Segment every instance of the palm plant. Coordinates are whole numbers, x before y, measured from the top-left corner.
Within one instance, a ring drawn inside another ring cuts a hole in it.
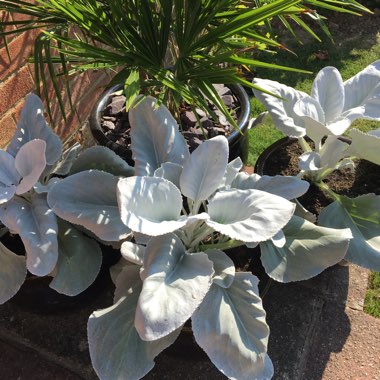
[[[47,92],[47,80],[46,67],[56,93],[61,110],[64,115],[64,107],[58,84],[58,76],[64,77],[69,91],[67,77],[88,70],[111,69],[116,73],[113,82],[124,83],[127,111],[139,93],[154,95],[175,114],[180,102],[184,101],[193,107],[199,107],[209,114],[206,97],[225,115],[231,124],[235,123],[212,84],[219,83],[229,84],[238,83],[251,87],[256,87],[242,77],[238,66],[291,69],[253,59],[255,49],[282,48],[265,28],[275,16],[295,35],[289,23],[290,19],[317,37],[303,19],[303,15],[308,14],[326,30],[323,19],[313,8],[319,7],[357,14],[368,10],[354,0],[277,0],[273,1],[251,0],[114,0],[37,0],[31,3],[20,0],[6,0],[0,2],[0,10],[23,15],[15,21],[2,22],[0,34],[5,40],[8,35],[38,28],[44,30],[35,41],[34,58],[36,87],[39,96],[44,91],[49,113],[50,107]]]

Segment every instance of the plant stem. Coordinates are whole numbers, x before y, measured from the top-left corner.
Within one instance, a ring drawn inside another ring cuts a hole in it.
[[[335,201],[340,201],[340,196],[329,188],[329,186],[323,182],[318,182],[314,184],[317,186],[318,186],[319,189],[327,194]]]
[[[299,145],[300,145],[304,152],[311,152],[312,150],[308,143],[306,141],[303,137],[299,137],[298,140]]]

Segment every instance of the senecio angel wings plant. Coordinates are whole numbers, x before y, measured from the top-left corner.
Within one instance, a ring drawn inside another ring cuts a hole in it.
[[[349,229],[333,229],[320,227],[294,214],[296,206],[290,200],[304,193],[309,183],[295,177],[249,175],[241,172],[242,162],[238,159],[228,163],[228,144],[225,137],[219,136],[202,143],[191,155],[172,115],[165,106],[158,107],[155,98],[147,97],[130,110],[132,145],[135,163],[133,176],[116,176],[99,171],[82,171],[59,181],[49,192],[48,203],[59,217],[82,226],[105,239],[114,239],[113,232],[131,234],[121,245],[122,261],[112,270],[115,286],[114,304],[108,308],[94,312],[89,319],[88,328],[89,347],[93,366],[100,379],[140,379],[153,368],[155,357],[176,340],[184,323],[190,319],[196,341],[220,371],[231,379],[271,379],[274,369],[267,353],[269,331],[258,289],[258,278],[251,273],[237,271],[231,259],[223,250],[242,245],[249,247],[261,246],[263,266],[272,278],[284,282],[307,279],[341,260],[345,255],[351,236]]]
[[[53,276],[50,287],[60,293],[71,296],[77,295],[88,287],[95,279],[99,272],[102,261],[101,248],[95,239],[77,226],[61,219],[53,212],[47,201],[49,191],[60,178],[96,166],[95,156],[103,168],[114,172],[132,174],[134,170],[110,150],[99,147],[90,148],[78,155],[79,149],[78,143],[63,152],[63,145],[60,139],[45,122],[42,102],[35,94],[29,94],[26,99],[15,134],[6,150],[0,150],[0,220],[3,225],[1,231],[2,235],[8,232],[19,235],[26,251],[24,256],[17,254],[0,242],[0,303],[4,303],[15,295],[25,280],[27,271],[36,276]]]
[[[304,152],[299,158],[299,176],[317,185],[323,191],[334,201],[319,214],[319,224],[327,227],[340,228],[346,227],[351,229],[353,236],[345,259],[372,270],[380,271],[380,195],[364,194],[353,199],[333,192],[323,180],[334,171],[343,168],[355,168],[355,159],[365,159],[380,166],[380,129],[365,133],[354,128],[349,130],[351,123],[357,119],[380,121],[380,59],[368,66],[356,75],[344,82],[338,70],[333,67],[326,67],[319,72],[314,81],[310,95],[274,81],[262,79],[255,79],[255,83],[279,96],[278,98],[254,90],[255,95],[265,106],[271,115],[276,127],[288,136],[297,138]],[[347,131],[352,141],[350,145],[340,139],[341,135]],[[315,145],[309,145],[305,139],[307,135]]]

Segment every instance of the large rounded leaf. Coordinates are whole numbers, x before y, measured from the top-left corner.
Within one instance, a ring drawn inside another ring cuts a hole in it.
[[[16,191],[16,187],[20,180],[21,176],[17,171],[15,167],[15,160],[13,156],[6,152],[0,149],[0,204],[8,201],[14,196]]]
[[[222,287],[226,288],[230,287],[234,280],[235,272],[235,266],[233,262],[223,251],[215,249],[210,249],[205,252],[210,260],[213,262],[214,274],[213,278],[213,282]]]
[[[163,338],[150,342],[141,340],[134,326],[134,321],[136,306],[141,286],[141,282],[139,278],[138,268],[134,267],[129,267],[129,274],[130,283],[134,280],[133,286],[125,290],[124,296],[120,298],[116,304],[108,308],[94,312],[90,317],[88,323],[88,337],[90,354],[93,367],[101,380],[136,380],[140,379],[150,371],[154,366],[154,358],[162,351],[173,343],[180,333],[180,329]]]
[[[283,227],[288,223],[294,211],[295,205],[289,201],[281,197],[265,192],[258,190],[228,190],[218,192],[210,201],[208,205],[208,213],[210,216],[210,220],[206,220],[206,224],[215,230],[233,239],[240,240],[244,242],[257,242],[264,241],[272,237]]]
[[[102,252],[97,242],[93,239],[86,236],[71,224],[59,219],[59,233],[58,237],[59,249],[59,255],[54,277],[49,286],[58,292],[70,296],[74,296],[80,293],[89,287],[94,281],[99,272],[102,261]]]
[[[123,176],[128,177],[134,175],[134,169],[126,163],[123,159],[110,149],[106,147],[100,146],[94,146],[85,150],[81,153],[79,155],[72,165],[70,170],[70,174],[73,174],[82,171],[93,169],[103,170],[101,171],[107,172],[116,176]]]
[[[189,198],[196,202],[205,200],[211,196],[219,187],[223,183],[223,179],[227,169],[229,147],[227,139],[222,136],[218,136],[204,142],[191,154],[190,158],[185,162],[180,179],[180,185],[182,193]]]
[[[214,284],[200,306],[192,316],[192,326],[196,340],[218,369],[228,377],[232,379],[247,380],[255,379],[268,380],[272,378],[274,370],[270,359],[267,353],[267,346],[269,334],[269,328],[265,320],[266,315],[260,298],[258,294],[258,279],[250,273],[238,272],[235,276],[235,280],[229,288],[223,288]]]
[[[375,133],[365,133],[361,131],[353,128],[350,132],[350,136],[352,139],[352,143],[348,149],[348,153],[354,156],[362,158],[372,162],[380,166],[380,153],[379,155],[380,147],[380,135],[376,135]]]
[[[80,172],[66,178],[53,186],[48,195],[48,203],[56,214],[63,219],[75,224],[78,224],[83,226],[105,241],[117,241],[126,237],[130,231],[126,227],[121,221],[116,198],[116,188],[118,177],[111,174],[95,170]]]
[[[45,159],[46,144],[44,140],[35,139],[24,144],[19,150],[16,156],[15,161],[15,167],[18,172],[22,178],[19,184],[17,185],[16,194],[22,194],[30,190],[36,183],[43,172],[46,166],[46,157]]]
[[[277,247],[270,241],[264,242],[260,244],[261,254],[261,260],[267,274],[272,278],[280,282],[286,282],[306,280],[317,275],[327,268],[337,263],[343,259],[347,251],[352,235],[349,229],[336,229],[317,226],[297,216],[293,216],[291,220],[282,230],[286,238],[285,246]]]
[[[28,142],[34,139],[40,139],[46,141],[46,161],[48,165],[52,165],[60,158],[62,151],[62,143],[58,135],[55,134],[45,121],[44,114],[43,105],[40,98],[33,94],[29,94],[26,98],[20,117],[15,134],[6,151],[15,157],[21,147]]]
[[[173,183],[163,178],[149,177],[132,177],[120,179],[117,185],[117,195],[122,221],[133,231],[153,236],[162,235],[176,230],[187,224],[185,219],[178,221],[182,208],[182,198],[179,190]]]
[[[25,257],[16,254],[11,251],[7,248],[0,242],[0,304],[4,303],[14,296],[18,291],[23,283],[26,277],[27,272],[26,268]]]
[[[179,238],[173,234],[152,238],[148,243],[144,258],[143,270],[141,274],[143,281],[143,286],[136,311],[135,326],[141,338],[149,341],[161,338],[182,326],[200,304],[211,286],[213,272],[213,265],[205,253],[186,253],[185,248]]]
[[[304,121],[294,112],[294,104],[300,99],[308,95],[303,92],[295,90],[292,88],[274,81],[255,78],[252,83],[278,96],[278,98],[274,96],[257,90],[253,90],[255,96],[265,107],[269,112],[277,128],[289,137],[301,137],[305,135]]]
[[[342,77],[337,69],[333,67],[325,67],[318,73],[313,83],[311,96],[318,101],[323,110],[325,119],[327,123],[340,116],[344,106],[345,96]]]
[[[368,269],[380,272],[380,195],[366,194],[353,199],[342,196],[339,201],[334,202],[321,211],[319,218],[319,224],[332,228],[350,228],[353,236],[348,249],[345,259]]]
[[[241,171],[236,177],[232,183],[231,187],[243,190],[254,189],[265,191],[272,194],[277,195],[289,200],[297,198],[306,193],[310,185],[308,182],[296,177],[279,175],[273,176],[266,176],[268,175],[261,176],[257,174],[249,175]]]
[[[58,243],[57,238],[58,228],[55,214],[48,206],[45,195],[34,194],[31,198],[30,203],[19,197],[16,197],[9,202],[0,207],[0,220],[12,231],[20,235],[26,250],[26,262],[28,270],[32,273],[38,276],[44,276],[50,274],[56,265],[58,257]]]
[[[179,133],[177,122],[165,106],[157,106],[157,99],[149,96],[139,102],[137,106],[130,108],[129,113],[129,119],[131,126],[132,149],[135,166],[136,175],[146,175],[153,176],[155,170],[159,168],[163,162],[170,162],[182,165],[185,160],[189,155],[188,147],[185,140],[180,132]]]

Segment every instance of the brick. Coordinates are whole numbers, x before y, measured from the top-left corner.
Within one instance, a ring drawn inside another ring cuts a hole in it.
[[[7,53],[6,48],[4,47],[0,49],[0,81],[2,81],[13,72],[17,70],[20,67],[26,64],[26,59],[32,54],[34,41],[38,33],[37,31],[32,31],[18,36],[9,43],[8,46],[11,58],[11,63],[9,60]]]
[[[16,128],[16,124],[14,120],[10,114],[6,114],[3,118],[0,119],[0,147],[3,147],[8,144],[12,137]]]
[[[20,70],[13,74],[2,83],[0,85],[0,115],[4,114],[8,110],[19,100],[23,98],[26,94],[32,90],[34,86],[34,82],[27,66],[23,66]]]

